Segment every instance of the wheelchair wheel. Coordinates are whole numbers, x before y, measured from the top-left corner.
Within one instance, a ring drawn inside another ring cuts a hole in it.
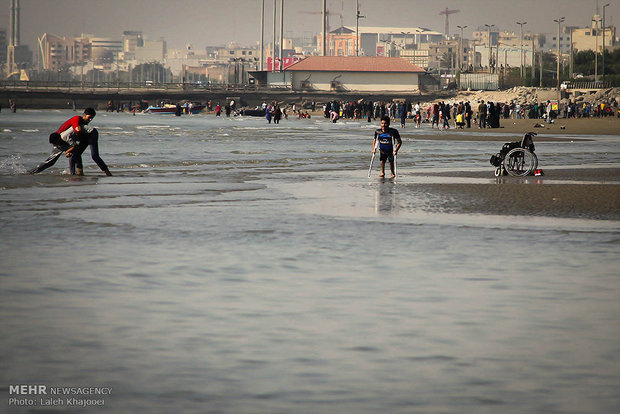
[[[526,176],[532,173],[537,165],[537,157],[529,150],[522,148],[513,148],[506,156],[503,165],[508,174],[512,176]]]

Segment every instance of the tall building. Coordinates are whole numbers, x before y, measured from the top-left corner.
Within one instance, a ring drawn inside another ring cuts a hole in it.
[[[605,49],[609,51],[615,48],[616,27],[607,24],[603,31],[602,22],[599,15],[595,15],[593,18],[590,26],[583,28],[568,28],[568,31],[572,38],[573,49],[579,51],[592,50],[592,51],[596,50],[600,53],[602,53],[603,43],[603,34],[605,38]]]
[[[9,38],[7,50],[7,68],[9,73],[15,71],[17,68],[16,62],[19,60],[15,58],[17,53],[16,49],[20,44],[20,4],[19,0],[11,0],[10,11],[10,15]]]
[[[141,31],[124,31],[122,36],[124,59],[127,60],[131,60],[135,59],[136,49],[144,46],[144,42],[143,35]]]
[[[444,37],[441,33],[432,31],[426,28],[414,27],[373,27],[367,26],[359,27],[359,47],[356,43],[355,27],[344,26],[327,33],[327,56],[355,56],[356,52],[365,56],[394,56],[394,52],[398,49],[419,49],[423,43],[440,43]],[[318,34],[317,39],[317,50],[320,51],[322,47],[322,34]]]
[[[159,40],[143,40],[142,46],[136,47],[135,52],[135,61],[139,63],[154,62],[162,62],[166,59],[167,53],[167,44],[165,40],[161,39]]]
[[[10,22],[8,44],[6,47],[6,55],[7,71],[9,74],[17,72],[21,69],[29,67],[32,63],[32,54],[28,46],[20,44],[20,32],[21,28],[20,17],[20,0],[11,0],[10,9]]]
[[[46,32],[42,37],[38,39],[41,58],[41,64],[43,69],[56,71],[61,69],[66,66],[71,66],[81,64],[91,60],[91,45],[90,40],[87,36],[83,35],[79,38],[67,37],[60,37]]]
[[[90,39],[91,45],[91,55],[94,65],[101,67],[104,69],[110,69],[112,65],[118,63],[119,55],[123,50],[123,41],[109,38],[99,37],[94,37]]]
[[[7,62],[7,46],[8,48],[7,39],[7,33],[6,29],[0,29],[0,68],[2,68]]]

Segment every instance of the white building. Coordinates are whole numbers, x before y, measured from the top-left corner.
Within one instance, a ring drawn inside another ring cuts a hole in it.
[[[90,38],[91,48],[91,57],[95,66],[103,66],[104,68],[108,68],[118,61],[119,54],[123,53],[123,45],[122,41],[109,38],[97,37]]]
[[[310,56],[292,65],[284,70],[284,82],[295,91],[330,91],[379,92],[414,92],[420,90],[420,75],[426,73],[423,69],[401,58],[373,57],[362,56],[358,57],[318,56]]]

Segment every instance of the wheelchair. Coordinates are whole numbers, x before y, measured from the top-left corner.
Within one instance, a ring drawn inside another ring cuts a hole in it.
[[[498,177],[507,174],[511,176],[524,176],[531,175],[538,166],[538,159],[534,151],[535,147],[532,138],[538,134],[531,132],[526,133],[521,141],[505,143],[499,153],[490,157],[490,162],[495,168],[495,176]]]

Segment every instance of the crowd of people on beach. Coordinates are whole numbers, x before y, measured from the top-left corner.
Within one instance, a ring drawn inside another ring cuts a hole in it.
[[[501,120],[516,119],[541,119],[548,123],[558,118],[583,118],[620,117],[620,98],[613,98],[600,102],[577,102],[573,100],[565,100],[558,102],[521,102],[515,99],[509,102],[473,101],[438,101],[429,103],[413,102],[406,100],[395,100],[387,102],[366,100],[350,101],[331,100],[321,105],[324,117],[334,123],[341,119],[364,119],[370,122],[387,116],[394,120],[400,120],[400,127],[405,128],[408,119],[413,120],[414,128],[420,128],[424,123],[429,124],[431,128],[444,129],[455,128],[459,129],[476,127],[481,128],[501,128]],[[234,100],[227,101],[223,105],[210,100],[204,104],[207,113],[214,113],[216,117],[224,116],[255,115],[264,116],[268,123],[279,124],[281,119],[288,119],[289,112],[298,119],[310,119],[317,109],[316,101],[302,105],[273,101],[269,103],[264,102],[253,109],[239,108]],[[109,101],[106,106],[106,111],[118,112],[125,111],[144,111],[149,105],[147,101],[141,100],[135,106],[132,102],[125,104]],[[193,102],[187,102],[183,105],[177,103],[178,115],[192,113]],[[16,104],[12,100],[9,107],[15,112]]]
[[[620,98],[614,98],[602,103],[576,102],[571,100],[561,103],[548,101],[544,102],[524,103],[514,100],[510,102],[494,102],[481,100],[473,103],[469,101],[451,102],[440,101],[424,104],[405,101],[377,102],[362,100],[355,102],[341,102],[337,100],[329,101],[323,105],[323,111],[324,117],[335,123],[339,119],[368,119],[368,121],[380,119],[387,115],[391,120],[401,119],[401,127],[405,127],[407,119],[413,119],[415,128],[419,128],[421,123],[428,123],[433,128],[443,129],[456,128],[462,129],[474,126],[481,128],[500,128],[501,120],[516,119],[539,119],[551,122],[558,118],[565,118],[620,117]]]

